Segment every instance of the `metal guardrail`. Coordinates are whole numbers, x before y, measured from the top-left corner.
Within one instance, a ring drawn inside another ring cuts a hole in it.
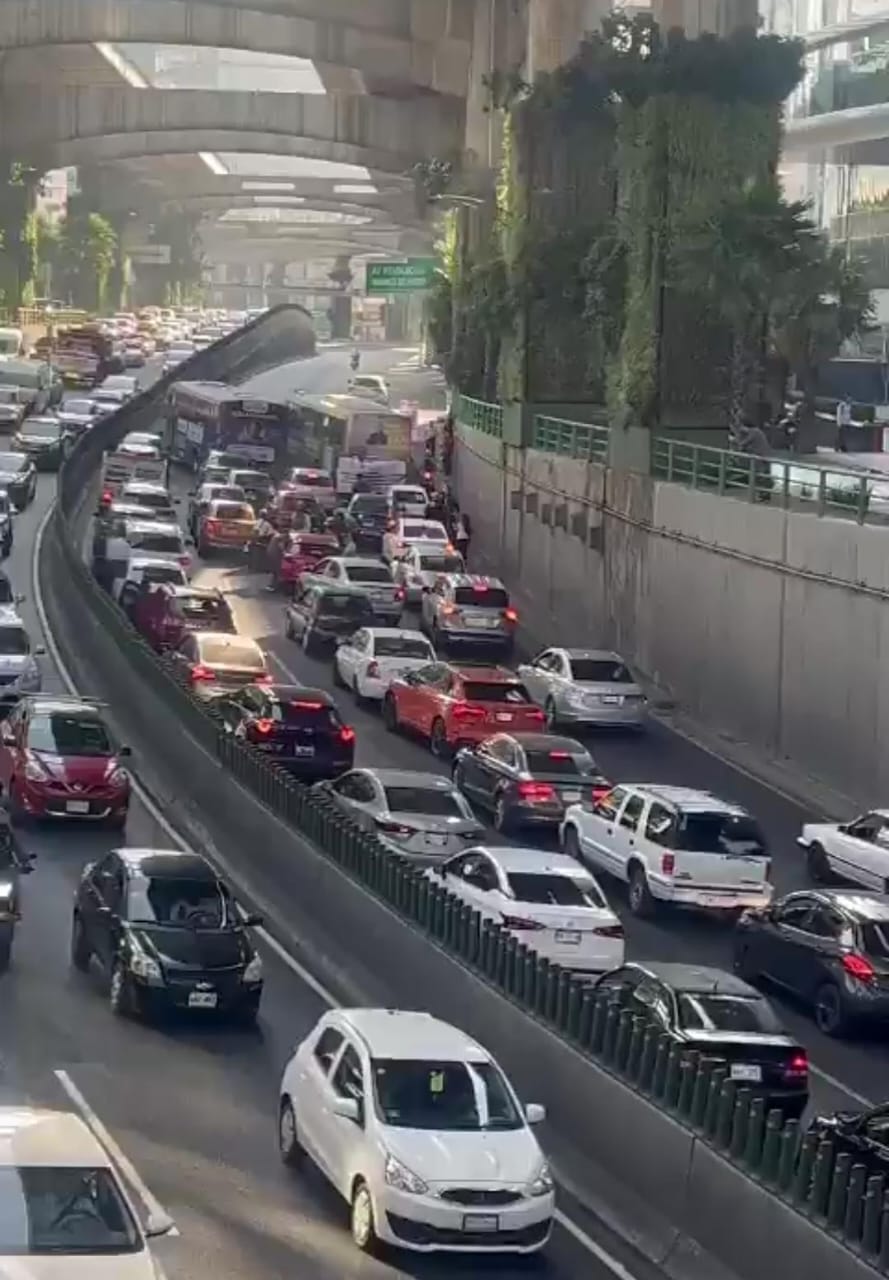
[[[89,312],[72,308],[47,311],[41,307],[27,307],[16,309],[0,308],[0,323],[7,326],[24,327],[51,322],[54,325],[79,324],[91,319]]]
[[[652,473],[655,478],[718,494],[755,502],[765,502],[789,508],[800,506],[820,516],[839,516],[863,523],[869,519],[889,520],[889,475],[882,485],[875,476],[849,469],[835,469],[730,451],[663,438],[655,438],[652,445]]]
[[[503,432],[503,411],[500,405],[479,400],[463,395],[459,395],[457,419],[461,424],[501,440]]]
[[[610,429],[601,425],[576,422],[559,418],[537,415],[533,423],[532,447],[538,450],[572,457],[581,460],[604,464],[608,462]]]

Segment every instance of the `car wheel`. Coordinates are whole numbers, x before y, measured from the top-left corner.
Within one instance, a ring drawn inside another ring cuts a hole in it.
[[[135,1012],[135,1004],[134,995],[130,981],[120,961],[116,961],[112,972],[109,989],[109,1003],[112,1013],[117,1017],[123,1018],[132,1017]]]
[[[361,692],[359,678],[358,674],[356,673],[353,679],[352,689],[356,701],[359,705],[363,705],[367,700]]]
[[[279,1153],[282,1163],[289,1168],[297,1168],[303,1163],[305,1156],[304,1148],[300,1144],[295,1113],[290,1099],[286,1097],[281,1100],[279,1111],[278,1138]]]
[[[564,835],[562,842],[563,851],[565,855],[574,859],[579,862],[583,862],[583,857],[576,828],[572,826],[566,829]]]
[[[0,973],[5,972],[9,967],[11,963],[13,939],[13,933],[12,929],[8,929],[0,934]]]
[[[295,641],[297,638],[294,630],[292,621],[289,613],[285,613],[285,637]]]
[[[396,700],[391,693],[387,693],[383,701],[382,708],[382,716],[385,727],[391,732],[398,732],[399,728],[399,720]]]
[[[641,866],[637,865],[632,868],[630,875],[628,895],[630,909],[633,914],[641,918],[647,918],[655,915],[657,904],[651,893],[644,870]]]
[[[353,1192],[350,1221],[352,1239],[357,1248],[365,1253],[372,1254],[377,1244],[372,1201],[368,1187],[363,1180],[358,1180]]]
[[[508,834],[513,828],[513,817],[510,811],[506,797],[502,792],[497,797],[494,809],[493,821],[495,829],[502,834]]]
[[[549,698],[546,701],[544,711],[547,732],[557,732],[559,723],[557,710],[553,699]]]
[[[342,675],[338,660],[336,657],[334,657],[332,667],[332,681],[335,686],[339,688],[343,688],[347,687]]]
[[[82,920],[78,913],[73,916],[70,953],[72,966],[81,972],[86,972],[90,966],[91,952]]]
[[[814,1009],[816,1025],[823,1034],[832,1037],[840,1037],[848,1030],[849,1020],[843,1007],[841,992],[834,983],[825,983],[816,991]]]
[[[826,885],[830,884],[834,879],[825,850],[819,843],[815,842],[808,846],[806,854],[806,859],[808,874],[815,883]]]
[[[432,752],[438,759],[445,760],[450,757],[451,750],[444,721],[439,718],[433,722],[430,737],[430,748]]]

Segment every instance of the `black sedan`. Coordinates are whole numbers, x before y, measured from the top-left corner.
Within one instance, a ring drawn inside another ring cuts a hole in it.
[[[791,1037],[786,1034],[771,1004],[757,991],[733,975],[713,968],[676,963],[643,962],[629,963],[601,977],[595,985],[596,991],[608,991],[621,1006],[654,1021],[677,1043],[728,1063],[729,1078],[766,1100],[767,1109],[780,1108],[786,1117],[800,1118],[810,1096],[807,1052]]]
[[[111,1011],[118,1016],[146,1016],[168,1010],[226,1013],[249,1025],[256,1020],[263,987],[262,963],[247,930],[262,923],[259,916],[242,915],[224,884],[204,857],[179,851],[125,848],[114,850],[85,867],[75,896],[70,955],[74,968],[86,972],[94,958],[108,978]]]
[[[345,513],[345,524],[346,530],[356,550],[364,549],[381,550],[383,537],[389,525],[389,515],[388,500],[386,496],[377,494],[357,494],[352,497]]]
[[[270,760],[302,780],[317,781],[334,778],[352,768],[355,748],[355,731],[343,721],[331,696],[319,689],[288,685],[251,685],[220,698],[214,703],[231,735],[265,753]]]
[[[554,735],[534,733],[503,733],[492,736],[474,747],[461,750],[453,763],[453,782],[466,797],[492,812],[496,829],[504,833],[525,825],[556,826],[560,824],[569,805],[584,802],[592,804],[609,790],[611,785],[600,773],[588,749],[576,740]]]
[[[30,417],[25,419],[14,439],[14,448],[30,456],[38,470],[58,470],[73,445],[73,437],[69,429],[55,417]]]
[[[864,1165],[868,1176],[881,1175],[889,1179],[889,1104],[883,1103],[864,1111],[844,1111],[814,1117],[809,1127],[820,1138],[830,1139],[837,1154],[844,1152],[851,1156],[852,1165]]]
[[[58,419],[73,437],[78,437],[90,429],[101,415],[99,406],[93,399],[77,397],[67,397],[61,405],[58,411]]]
[[[37,470],[31,458],[25,453],[2,452],[0,456],[0,488],[5,489],[16,509],[21,510],[28,506],[35,498],[37,483]]]
[[[736,972],[750,982],[767,981],[787,991],[813,1009],[817,1027],[826,1035],[839,1037],[850,1033],[859,1023],[889,1023],[889,896],[863,890],[824,889],[791,893],[762,910],[746,912],[739,922],[734,936],[734,965]]]

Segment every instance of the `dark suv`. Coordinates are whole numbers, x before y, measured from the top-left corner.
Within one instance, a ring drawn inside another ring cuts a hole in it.
[[[355,744],[355,731],[343,721],[332,698],[324,690],[290,685],[247,685],[242,689],[222,697],[214,704],[234,738],[248,743],[268,756],[271,761],[303,780],[313,782],[337,777],[352,768]]]
[[[308,575],[295,584],[294,598],[285,611],[285,634],[291,639],[300,641],[305,652],[310,653],[333,648],[338,641],[345,639],[361,628],[375,625],[377,620],[370,600],[365,591],[343,584],[326,584]]]
[[[389,524],[388,498],[384,495],[376,494],[355,494],[351,499],[345,513],[345,525],[356,551],[363,549],[381,550],[382,541]]]

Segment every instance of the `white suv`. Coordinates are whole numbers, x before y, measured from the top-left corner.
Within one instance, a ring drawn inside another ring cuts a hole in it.
[[[521,1106],[510,1084],[487,1052],[464,1033],[424,1012],[347,1008],[325,1014],[285,1067],[279,1099],[279,1147],[284,1163],[295,1168],[308,1154],[351,1207],[351,1236],[360,1250],[371,1252],[378,1241],[420,1252],[534,1253],[546,1244],[552,1228],[554,1197],[551,1174],[530,1126],[545,1118],[542,1106]]]
[[[735,914],[747,908],[763,908],[771,902],[770,861],[762,829],[746,811],[707,792],[680,787],[651,784],[623,784],[615,787],[592,806],[572,805],[567,810],[559,833],[563,851],[628,884],[630,909],[638,916],[652,916],[660,904]]]

